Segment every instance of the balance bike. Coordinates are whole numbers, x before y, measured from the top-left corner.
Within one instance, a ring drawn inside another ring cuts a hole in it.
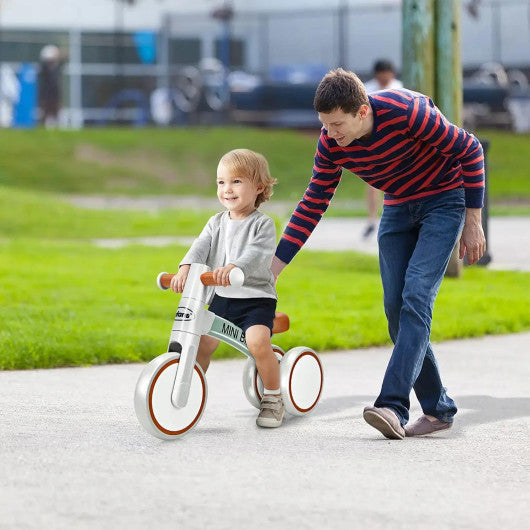
[[[187,433],[197,425],[204,411],[207,399],[207,382],[204,372],[196,360],[201,335],[208,335],[229,344],[248,357],[243,374],[243,385],[245,396],[252,405],[259,409],[263,393],[263,384],[256,368],[255,362],[247,347],[243,331],[231,322],[216,315],[205,308],[209,293],[208,286],[215,285],[213,274],[206,265],[192,263],[177,311],[169,340],[168,351],[154,359],[143,368],[136,386],[134,400],[136,414],[143,428],[150,434],[161,439],[174,439]],[[317,352],[302,346],[293,348],[285,353],[280,347],[272,345],[280,365],[280,387],[286,410],[290,414],[300,416],[312,411],[320,399],[323,385],[323,368]],[[288,315],[277,312],[274,321],[273,333],[285,332],[289,327]],[[157,279],[157,286],[165,291],[169,288],[173,274],[160,273]],[[242,285],[244,279],[242,269],[234,268],[230,274],[230,285]]]

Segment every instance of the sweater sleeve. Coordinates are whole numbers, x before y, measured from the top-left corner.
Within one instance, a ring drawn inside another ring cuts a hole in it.
[[[276,251],[276,258],[285,263],[289,263],[304,244],[326,211],[333,197],[341,178],[342,168],[333,162],[324,131],[322,131],[317,147],[314,162],[312,177],[304,194],[294,211],[285,229]]]
[[[409,129],[413,137],[436,148],[444,155],[451,156],[460,163],[464,184],[466,207],[471,208],[479,208],[483,206],[485,180],[483,148],[475,136],[449,122],[429,98],[420,94],[411,100],[407,113]]]
[[[268,260],[268,266],[270,266],[276,244],[276,231],[274,221],[269,217],[264,217],[264,220],[257,225],[253,236],[245,247],[243,253],[235,260],[232,263],[243,270],[245,277],[249,276],[253,270],[258,269],[258,265],[262,263],[264,260]]]
[[[196,263],[206,264],[212,244],[212,236],[213,232],[212,227],[215,216],[208,221],[198,237],[193,242],[190,248],[178,266]]]

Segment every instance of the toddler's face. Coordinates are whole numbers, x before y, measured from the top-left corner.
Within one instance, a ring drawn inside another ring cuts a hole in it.
[[[217,195],[222,205],[226,207],[230,212],[231,219],[242,219],[246,217],[255,210],[255,202],[258,195],[263,191],[263,187],[259,187],[252,183],[249,178],[234,177],[231,171],[223,165],[219,165],[217,172]]]

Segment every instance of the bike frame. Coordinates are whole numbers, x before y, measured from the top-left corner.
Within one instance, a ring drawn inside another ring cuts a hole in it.
[[[210,270],[206,265],[192,264],[186,281],[185,287],[176,314],[169,341],[168,352],[180,352],[180,357],[171,396],[171,401],[176,408],[183,408],[187,403],[201,335],[208,335],[230,345],[248,357],[253,359],[247,347],[243,330],[229,321],[218,316],[205,308],[209,295],[209,288],[202,283],[200,278],[201,274]]]

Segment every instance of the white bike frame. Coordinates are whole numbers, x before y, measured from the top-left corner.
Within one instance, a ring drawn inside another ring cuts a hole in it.
[[[184,408],[187,403],[201,335],[208,335],[226,343],[238,350],[249,358],[254,359],[247,347],[243,330],[229,321],[218,316],[205,308],[209,295],[209,288],[201,283],[200,275],[211,270],[208,266],[199,264],[192,264],[186,282],[176,314],[169,341],[168,352],[180,352],[180,357],[171,396],[172,404],[178,408]],[[165,273],[160,273],[157,284],[162,289],[167,289],[160,284],[160,277]]]

